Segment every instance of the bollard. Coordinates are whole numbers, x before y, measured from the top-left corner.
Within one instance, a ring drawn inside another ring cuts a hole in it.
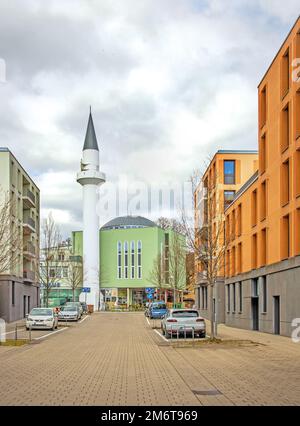
[[[32,328],[30,324],[29,329],[29,341],[31,342],[32,338],[32,334],[31,331],[32,333]]]
[[[17,323],[15,326],[15,345],[17,340],[18,339],[17,328]]]
[[[173,324],[171,324],[171,342],[173,342]]]
[[[186,343],[186,327],[184,324],[184,339]]]
[[[192,333],[193,345],[194,347],[195,339],[194,341],[195,337],[194,327],[192,327]]]

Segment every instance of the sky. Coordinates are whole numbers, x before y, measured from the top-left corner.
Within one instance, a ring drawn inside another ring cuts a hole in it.
[[[140,214],[154,219],[161,215],[174,216],[175,204],[171,189],[176,187],[181,198],[188,197],[182,189],[194,169],[202,169],[217,149],[257,149],[257,86],[299,14],[299,0],[121,0],[9,0],[0,0],[0,67],[5,63],[5,78],[0,79],[0,146],[9,148],[32,177],[41,191],[41,215],[44,219],[51,211],[65,238],[71,231],[82,228],[82,189],[76,181],[88,118],[89,108],[91,104],[100,152],[101,170],[106,173],[107,182],[102,188],[101,202],[98,207],[101,223],[114,216],[124,214]],[[128,196],[129,202],[123,200]]]

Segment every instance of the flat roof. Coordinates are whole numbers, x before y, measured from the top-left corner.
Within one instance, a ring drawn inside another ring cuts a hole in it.
[[[272,61],[267,70],[263,76],[259,84],[258,83],[258,88],[259,88],[269,71],[273,64],[277,58],[281,50],[289,37],[296,26],[298,22],[300,19],[300,15],[299,15],[291,29],[283,42],[280,47],[278,51]]]
[[[40,190],[38,186],[37,186],[35,182],[29,174],[24,168],[18,160],[10,150],[9,148],[5,147],[0,147],[0,152],[6,152],[10,153],[15,160],[19,165],[20,167],[23,171],[33,183],[40,193]]]

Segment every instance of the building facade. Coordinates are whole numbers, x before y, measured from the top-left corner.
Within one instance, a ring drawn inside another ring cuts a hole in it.
[[[232,201],[236,193],[241,187],[258,168],[258,156],[257,151],[233,151],[219,150],[214,156],[203,176],[199,185],[195,192],[195,228],[200,231],[211,222],[212,233],[216,234],[220,234],[218,238],[220,246],[224,243],[223,230],[219,228],[224,226],[225,217],[224,212],[226,208]],[[207,281],[207,272],[201,261],[195,259],[196,264],[195,267],[196,295],[195,293],[196,305],[205,318],[211,318],[211,298],[213,302],[215,316],[218,323],[223,323],[225,320],[225,290],[224,286],[225,278],[225,260],[219,263],[219,269],[212,294],[211,289]],[[197,232],[196,234],[196,244],[201,248],[201,239],[197,239]],[[212,210],[208,206],[213,206]]]
[[[259,111],[258,129],[259,137],[259,169],[236,195],[232,203],[226,210],[226,228],[232,230],[226,233],[231,239],[226,256],[226,324],[242,328],[291,336],[293,318],[300,318],[300,77],[300,73],[295,71],[293,64],[298,63],[300,56],[300,20],[299,18],[270,66],[258,87]]]
[[[164,230],[148,219],[141,217],[126,216],[116,218],[104,225],[99,232],[99,241],[101,256],[100,271],[100,289],[108,309],[120,306],[125,307],[144,305],[149,299],[146,289],[152,287],[157,289],[157,297],[171,303],[173,299],[174,287],[178,301],[179,293],[183,293],[186,283],[185,264],[180,267],[180,282],[172,287],[171,281],[172,268],[169,264],[169,248],[177,234],[171,230]],[[160,258],[163,265],[162,269],[164,276],[160,286],[151,279],[155,261]],[[74,255],[82,255],[82,231],[74,231],[73,238]],[[180,236],[181,242],[184,238]]]
[[[14,248],[14,261],[12,266],[7,270],[0,274],[0,317],[9,323],[24,318],[31,308],[39,305],[39,288],[37,271],[39,254],[40,201],[40,194],[39,189],[14,156],[7,148],[0,148],[0,208],[4,205],[6,198],[10,199],[12,211],[10,219],[10,228],[19,235],[17,247]]]

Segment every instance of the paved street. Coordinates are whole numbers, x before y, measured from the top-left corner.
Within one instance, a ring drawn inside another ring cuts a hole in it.
[[[221,335],[228,339],[252,340],[259,344],[204,344],[199,347],[173,347],[159,336],[147,323],[142,313],[96,313],[83,322],[32,344],[21,347],[0,347],[0,375],[1,379],[0,398],[0,405],[167,405],[174,406],[203,405],[300,404],[300,344],[294,344],[289,338],[233,329],[223,326],[219,330]]]

